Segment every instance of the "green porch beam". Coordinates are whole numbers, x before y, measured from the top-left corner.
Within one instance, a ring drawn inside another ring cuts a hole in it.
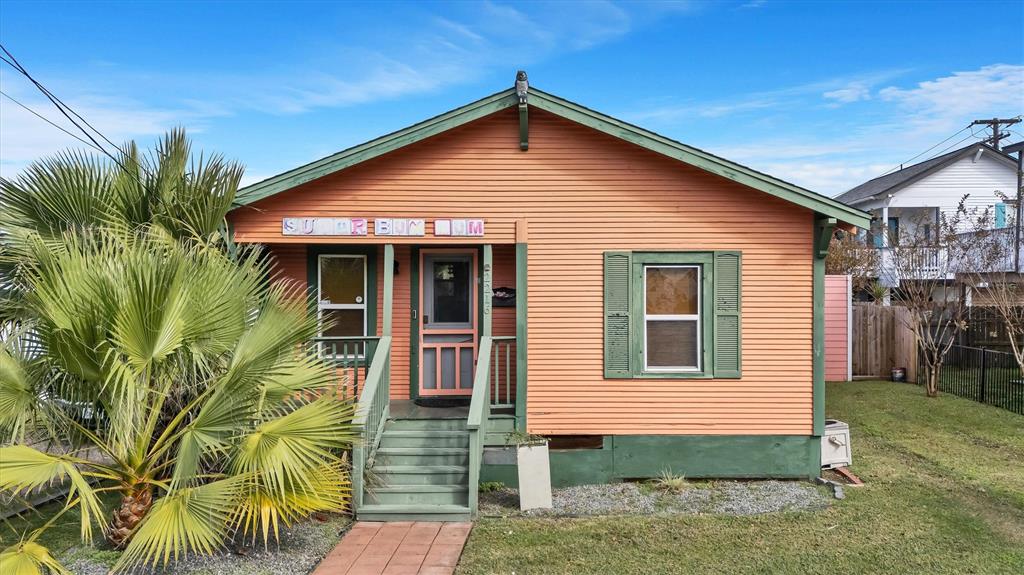
[[[814,232],[812,248],[812,285],[813,302],[812,323],[812,367],[813,389],[813,435],[819,437],[824,434],[825,404],[824,349],[825,327],[824,298],[825,266],[825,256],[827,252],[827,243],[831,236],[836,223],[836,218],[817,216],[814,222]],[[824,250],[820,249],[824,245]]]
[[[527,151],[529,147],[529,143],[528,139],[529,135],[528,124],[528,106],[524,103],[518,104],[519,120],[520,148],[523,151]]]
[[[395,256],[393,243],[384,245],[384,264],[383,272],[384,277],[383,296],[384,298],[382,336],[392,336],[393,312],[394,286],[394,270]]]
[[[481,306],[482,315],[481,322],[481,337],[492,337],[492,331],[493,279],[493,252],[492,245],[488,244],[483,246],[483,261],[482,266],[481,295],[482,299]]]
[[[527,377],[528,371],[527,361],[528,303],[527,261],[528,245],[525,241],[516,243],[515,273],[516,289],[516,396],[515,404],[516,429],[525,433],[527,428],[527,412],[526,408],[528,387]]]

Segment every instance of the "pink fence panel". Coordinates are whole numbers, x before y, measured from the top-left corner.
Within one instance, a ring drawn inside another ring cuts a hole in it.
[[[850,277],[846,275],[826,275],[825,280],[825,380],[830,381],[847,381],[852,379],[850,326],[851,316],[851,301],[852,297]]]

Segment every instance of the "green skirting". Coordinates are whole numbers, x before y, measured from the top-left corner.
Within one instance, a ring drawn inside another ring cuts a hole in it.
[[[820,438],[809,436],[715,436],[626,435],[604,437],[603,449],[550,450],[551,484],[555,487],[620,481],[626,479],[655,477],[666,470],[692,478],[813,478],[820,474]],[[497,458],[486,458],[481,473],[481,481],[498,481],[514,487],[517,483],[516,466],[511,463],[487,463]]]

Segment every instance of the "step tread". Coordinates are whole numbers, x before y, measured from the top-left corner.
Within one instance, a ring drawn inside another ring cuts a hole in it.
[[[364,505],[359,509],[359,513],[371,513],[386,514],[393,513],[397,514],[406,513],[428,514],[435,513],[445,513],[449,514],[460,513],[467,513],[470,511],[468,506],[449,504],[372,504],[368,505]]]
[[[469,467],[457,465],[383,465],[379,466],[374,466],[374,471],[381,474],[389,473],[410,474],[452,473],[468,473]]]
[[[390,454],[395,455],[399,454],[410,455],[421,455],[425,456],[434,455],[461,455],[468,454],[469,449],[460,447],[379,447],[376,453]]]
[[[468,437],[469,431],[451,430],[402,430],[390,429],[384,428],[383,437]]]
[[[372,488],[372,492],[383,493],[455,493],[468,491],[468,485],[464,484],[410,484],[408,485],[390,485]]]

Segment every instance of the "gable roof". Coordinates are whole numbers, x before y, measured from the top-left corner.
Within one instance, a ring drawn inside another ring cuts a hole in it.
[[[997,158],[1002,159],[1015,169],[1017,164],[1014,159],[984,143],[977,142],[967,146],[873,179],[859,185],[836,197],[840,201],[850,205],[854,205],[883,194],[894,192],[965,157],[972,155],[979,149],[995,154]]]
[[[833,199],[714,155],[542,91],[530,86],[529,106],[540,109],[647,149],[732,180],[843,222],[864,228],[869,227],[870,215]],[[513,87],[403,129],[339,152],[240,189],[235,202],[241,206],[250,204],[395,150],[519,104]]]

